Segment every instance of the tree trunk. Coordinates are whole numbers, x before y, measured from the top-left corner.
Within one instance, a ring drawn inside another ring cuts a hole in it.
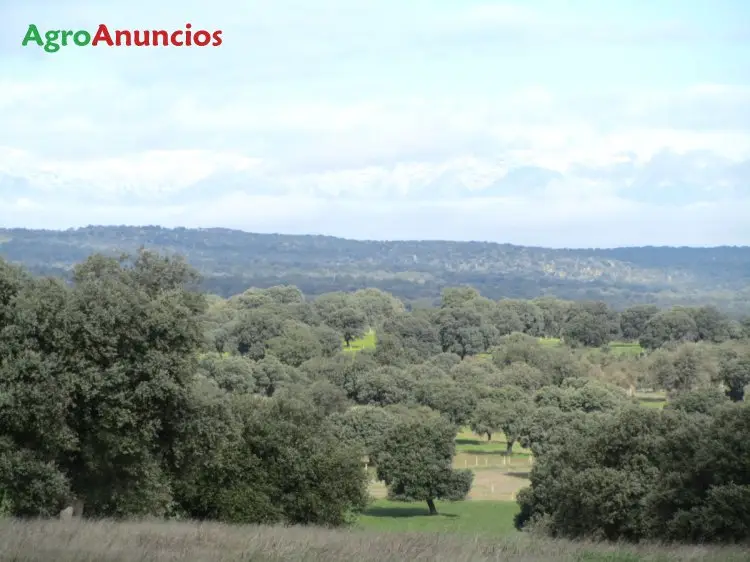
[[[510,457],[512,455],[512,451],[514,443],[514,440],[508,440],[506,448],[506,456]]]
[[[491,432],[487,432],[487,441],[490,442],[491,440],[492,434]]]
[[[429,515],[437,515],[438,513],[433,499],[427,499],[427,502],[429,510]]]

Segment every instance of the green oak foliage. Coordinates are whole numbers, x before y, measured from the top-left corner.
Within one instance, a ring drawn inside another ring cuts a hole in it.
[[[425,501],[428,505],[430,514],[437,514],[434,500],[439,499],[453,501],[465,499],[469,492],[473,479],[473,473],[468,470],[456,470],[452,468],[452,461],[455,451],[456,426],[442,417],[424,419],[414,418],[397,422],[386,433],[375,456],[378,477],[388,485],[389,499],[404,501]]]
[[[212,352],[201,355],[198,364],[198,372],[216,383],[219,387],[228,392],[239,393],[245,393],[254,392],[255,386],[254,367],[255,363],[244,357]]]
[[[202,455],[197,468],[188,469],[192,477],[184,488],[182,502],[187,507],[189,516],[239,523],[261,523],[270,524],[282,522],[301,524],[341,525],[350,520],[351,515],[364,508],[367,502],[367,478],[360,461],[360,448],[340,443],[330,423],[306,402],[286,397],[267,400],[247,395],[221,399],[216,408],[224,401],[224,430],[219,433],[215,414],[208,415],[203,422],[214,425],[211,433],[206,425],[198,426],[197,442],[213,448],[210,455]]]
[[[536,456],[530,490],[522,494],[519,526],[544,529],[556,536],[626,539],[731,540],[746,536],[746,460],[744,388],[750,381],[750,352],[740,324],[711,306],[673,307],[634,306],[621,312],[596,300],[564,301],[548,296],[528,301],[509,297],[495,302],[470,286],[444,288],[441,302],[404,303],[377,288],[335,292],[311,299],[292,284],[245,288],[229,299],[197,292],[199,279],[183,260],[142,252],[119,260],[95,255],[75,268],[68,280],[34,277],[0,260],[0,512],[22,516],[53,515],[76,498],[84,500],[85,515],[119,517],[150,515],[254,523],[346,524],[368,500],[364,458],[381,472],[392,498],[427,502],[433,513],[435,499],[464,499],[471,484],[471,473],[451,470],[457,427],[468,425],[481,435],[505,434],[508,455],[517,442]],[[643,409],[631,395],[649,388],[667,392],[665,412]],[[622,354],[622,340],[640,340],[648,349]],[[366,329],[376,342],[374,348],[355,341]]]
[[[412,395],[415,382],[403,371],[394,367],[380,367],[376,369],[368,371],[359,376],[357,382],[357,388],[355,400],[358,404],[386,406],[392,404],[407,402]]]
[[[492,435],[501,430],[505,419],[506,411],[502,404],[491,400],[483,400],[478,403],[470,420],[470,427],[477,435],[486,435],[488,441],[491,441]]]
[[[349,347],[352,341],[360,337],[364,334],[367,320],[366,315],[360,310],[356,308],[347,306],[336,310],[325,317],[326,323],[340,332],[342,335],[347,347]]]
[[[75,269],[72,288],[48,279],[29,281],[9,304],[8,323],[0,336],[0,393],[9,397],[9,407],[2,408],[0,427],[20,451],[32,451],[41,462],[56,464],[69,481],[72,493],[84,500],[89,513],[105,515],[163,512],[169,504],[168,483],[174,445],[178,437],[180,421],[190,402],[189,386],[196,369],[193,353],[204,339],[198,319],[204,305],[203,297],[186,289],[196,278],[181,261],[165,259],[143,252],[130,261],[93,257]]]
[[[655,387],[665,389],[671,396],[684,392],[707,387],[718,382],[720,376],[715,365],[716,361],[711,350],[700,344],[690,342],[680,344],[671,348],[662,348],[652,353],[648,359],[648,372]]]
[[[728,397],[720,390],[716,388],[707,388],[705,389],[695,390],[682,393],[671,399],[664,409],[667,410],[678,410],[690,413],[695,413],[710,414],[717,408],[723,405],[728,401]]]
[[[274,356],[269,355],[254,364],[253,369],[253,376],[255,380],[255,392],[268,397],[273,396],[275,392],[289,383],[293,383],[298,376],[298,372],[294,369],[284,364]]]
[[[506,454],[510,456],[514,444],[526,439],[535,408],[529,396],[525,390],[514,386],[503,386],[495,391],[488,400],[493,406],[492,414],[493,422],[497,422],[497,428],[502,431],[505,436],[507,445]]]
[[[696,324],[697,335],[697,339],[704,341],[710,341],[720,343],[730,339],[732,329],[730,319],[714,306],[701,306],[690,310],[692,316]]]
[[[449,378],[443,379],[430,378],[418,382],[415,387],[415,398],[418,403],[439,412],[456,425],[462,425],[468,423],[476,406],[477,398],[474,392],[469,388],[458,384]]]
[[[71,286],[53,279],[31,279],[2,264],[0,347],[0,483],[4,509],[21,516],[53,515],[74,498],[82,499],[86,516],[180,515],[230,521],[341,524],[367,503],[366,480],[357,449],[342,447],[324,415],[346,409],[344,391],[322,380],[312,385],[302,398],[263,398],[303,382],[305,376],[270,353],[254,361],[236,344],[234,354],[201,351],[206,345],[204,329],[215,330],[235,321],[253,319],[233,334],[263,350],[273,337],[273,312],[300,304],[298,292],[284,289],[268,300],[265,293],[249,292],[235,302],[242,307],[202,324],[207,317],[205,297],[193,291],[196,276],[182,261],[143,253],[119,260],[94,256],[75,269]]]
[[[617,313],[613,311],[603,302],[583,302],[569,308],[564,324],[560,330],[561,336],[570,344],[576,344],[591,347],[600,347],[617,338],[620,334],[620,319]]]
[[[587,413],[596,412],[611,411],[623,406],[632,402],[621,389],[598,383],[590,379],[567,379],[562,386],[548,386],[537,391],[534,397],[534,402],[538,408],[555,407],[564,412],[582,411]]]
[[[363,311],[367,325],[372,326],[379,326],[384,322],[395,317],[405,311],[404,303],[390,294],[381,290],[373,288],[368,288],[354,292],[352,296],[356,307]]]
[[[412,350],[406,347],[401,339],[392,334],[386,333],[378,337],[376,347],[373,353],[373,357],[381,366],[392,366],[401,368],[405,368],[414,363],[419,362],[419,355]]]
[[[499,381],[501,385],[515,386],[530,392],[535,391],[545,386],[552,384],[552,378],[550,373],[521,361],[517,361],[504,366],[499,370],[498,375]]]
[[[262,359],[265,355],[269,341],[283,333],[284,325],[283,319],[273,307],[255,307],[250,309],[241,311],[234,322],[228,327],[229,351],[235,352],[254,360]]]
[[[475,288],[467,286],[462,286],[458,287],[449,287],[442,290],[440,308],[445,308],[460,307],[471,302],[472,301],[480,298],[480,293]]]
[[[750,345],[741,345],[732,344],[724,346],[720,353],[720,364],[718,376],[727,388],[727,395],[734,401],[740,401],[744,400],[745,394],[745,389],[750,383]]]
[[[681,307],[662,311],[656,314],[649,319],[639,340],[640,345],[647,349],[655,349],[668,342],[695,341],[699,338],[698,327],[694,318],[690,311]]]
[[[343,440],[361,447],[369,457],[373,461],[384,437],[397,420],[396,415],[387,409],[374,406],[358,406],[336,414],[332,416],[331,421],[337,429],[337,433]]]
[[[541,311],[544,325],[544,337],[557,338],[562,337],[562,331],[567,320],[570,316],[571,309],[575,306],[572,302],[558,299],[551,296],[538,297],[532,301]],[[511,331],[519,331],[523,329],[522,327]]]
[[[418,316],[414,314],[400,313],[390,317],[383,322],[382,331],[384,337],[392,336],[396,338],[402,345],[406,349],[412,350],[416,357],[425,360],[441,351],[440,339],[437,327],[427,318]]]
[[[440,343],[443,352],[455,353],[462,359],[469,355],[474,355],[485,352],[490,349],[497,339],[497,331],[484,315],[477,311],[469,302],[454,306],[444,306],[437,316]]]
[[[302,385],[296,386],[303,395],[307,397],[312,407],[322,415],[327,416],[347,411],[352,405],[344,390],[325,380],[314,381],[310,386]]]
[[[620,314],[620,326],[623,337],[629,341],[638,341],[644,334],[646,330],[646,326],[651,318],[659,313],[659,308],[654,305],[638,305],[627,308]]]
[[[531,486],[519,494],[520,512],[516,519],[518,527],[537,526],[554,536],[573,538],[601,538],[611,540],[670,540],[703,542],[747,540],[750,536],[750,513],[745,502],[750,494],[749,455],[750,447],[745,437],[750,427],[750,410],[746,405],[718,406],[709,413],[689,413],[683,409],[659,411],[632,406],[609,414],[579,414],[579,425],[561,424],[547,427],[546,446],[536,450],[536,462],[531,474]]]
[[[313,328],[313,331],[318,340],[320,352],[323,357],[335,357],[342,349],[342,343],[340,334],[334,329],[325,325],[321,325]]]
[[[318,334],[308,325],[298,321],[289,320],[285,322],[279,335],[269,339],[266,343],[266,351],[276,357],[285,364],[298,367],[307,360],[322,354],[322,349]]]
[[[444,352],[445,353],[440,353],[429,358],[423,365],[437,369],[446,373],[450,372],[455,366],[459,365],[462,361],[461,357],[454,353]]]
[[[526,327],[519,314],[519,312],[513,301],[506,300],[502,300],[497,302],[491,307],[487,313],[489,321],[496,330],[499,336],[504,336],[516,332],[522,332]]]
[[[327,380],[345,391],[349,399],[356,400],[359,393],[359,379],[379,366],[370,352],[359,352],[353,355],[340,354],[331,358],[317,357],[307,361],[300,366],[299,372],[311,380]]]
[[[28,448],[18,449],[11,440],[3,437],[0,441],[0,490],[4,491],[4,498],[8,503],[7,507],[12,514],[18,517],[43,517],[56,515],[70,495],[70,482],[53,461],[45,460],[42,455]]]

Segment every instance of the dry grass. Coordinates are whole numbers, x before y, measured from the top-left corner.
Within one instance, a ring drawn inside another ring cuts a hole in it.
[[[490,469],[486,470],[474,470],[474,481],[469,496],[469,500],[509,500],[514,501],[519,491],[525,487],[529,486],[528,473],[522,472],[511,472]]]
[[[299,561],[322,562],[360,562],[419,561],[442,562],[485,561],[558,562],[713,561],[738,562],[747,560],[747,550],[735,548],[681,547],[673,548],[650,546],[631,547],[544,540],[522,535],[496,540],[488,540],[458,535],[427,533],[381,533],[300,528],[264,527],[165,522],[79,522],[40,521],[22,522],[6,519],[0,521],[0,559],[4,562],[218,562],[240,561],[293,562]]]

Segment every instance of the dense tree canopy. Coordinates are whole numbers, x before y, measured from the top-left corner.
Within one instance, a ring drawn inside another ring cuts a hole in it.
[[[293,285],[246,288],[229,298],[202,294],[198,276],[183,260],[143,251],[121,260],[94,255],[76,267],[68,281],[33,276],[0,260],[0,509],[18,516],[51,516],[77,498],[83,502],[85,516],[127,517],[144,515],[258,523],[344,525],[368,505],[368,481],[375,476],[386,484],[391,499],[424,502],[434,514],[437,500],[465,500],[472,485],[472,472],[452,469],[457,432],[468,428],[487,438],[503,433],[510,457],[516,444],[529,448],[535,457],[529,488],[519,496],[518,527],[539,529],[555,536],[635,540],[728,541],[749,538],[748,471],[746,387],[750,384],[749,326],[710,306],[658,308],[644,303],[619,311],[598,300],[488,298],[470,286],[447,287],[436,305],[416,307],[376,288],[333,292],[311,298]],[[663,411],[639,406],[635,394],[647,390],[665,391],[670,403]]]
[[[553,430],[547,440],[556,444],[541,451],[531,475],[532,486],[519,495],[521,511],[517,518],[518,527],[541,526],[554,536],[634,540],[723,541],[746,540],[750,531],[750,511],[747,507],[750,496],[750,447],[745,437],[750,429],[750,409],[746,405],[714,406],[709,412],[691,412],[692,408],[681,408],[660,412],[635,406],[617,411],[614,415],[592,417],[576,432],[564,424]]]

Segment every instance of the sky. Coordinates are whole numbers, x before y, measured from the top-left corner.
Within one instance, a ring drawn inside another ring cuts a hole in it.
[[[331,235],[361,239],[427,239],[478,240],[558,247],[750,245],[750,4],[745,0],[532,0],[502,2],[465,0],[279,0],[269,1],[129,0],[0,0],[0,226],[56,229],[98,224],[118,224],[238,228],[246,231]],[[44,30],[143,29],[181,30],[189,21],[194,29],[222,30],[221,47],[151,48],[66,47],[48,54],[35,44],[20,46],[30,24]]]

